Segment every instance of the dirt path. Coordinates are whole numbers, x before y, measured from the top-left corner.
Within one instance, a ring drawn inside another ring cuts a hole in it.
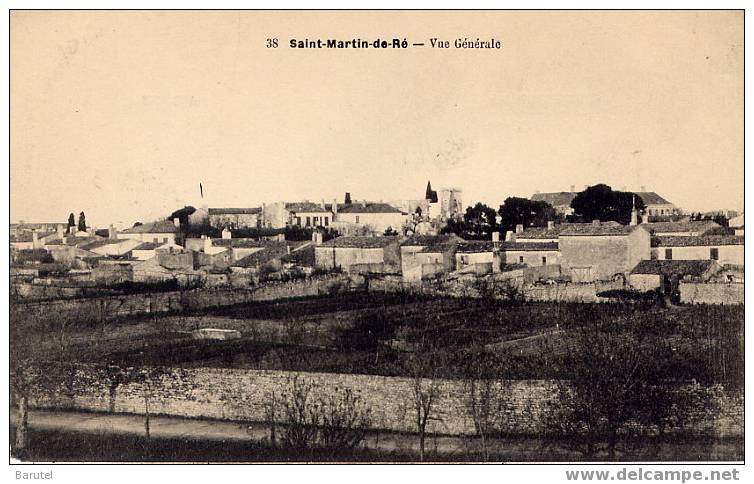
[[[206,420],[161,416],[153,416],[150,420],[150,433],[153,438],[172,438],[217,441],[261,441],[269,438],[268,426],[263,424],[252,424],[215,420]],[[94,433],[144,435],[144,419],[141,415],[35,410],[29,412],[29,428],[44,430],[63,430]],[[533,438],[518,438],[514,439],[490,439],[490,453],[494,460],[512,462],[542,462],[583,460],[579,455],[559,448],[543,448],[540,440]],[[686,442],[675,444],[661,444],[649,460],[643,456],[642,461],[702,461],[725,460],[730,461],[743,458],[743,443],[729,442],[717,443]],[[381,432],[371,432],[363,444],[364,448],[418,455],[418,440],[417,435]],[[474,439],[454,436],[428,436],[427,449],[432,456],[442,454],[446,459],[462,461],[467,459],[474,445]],[[10,422],[13,426],[17,417],[16,411],[11,411]],[[637,460],[623,458],[618,460]]]

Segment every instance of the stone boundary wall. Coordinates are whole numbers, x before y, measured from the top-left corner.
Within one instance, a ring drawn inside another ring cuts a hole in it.
[[[414,389],[417,381],[410,378],[363,375],[204,368],[172,370],[151,386],[150,409],[153,414],[261,422],[267,421],[266,408],[274,391],[279,400],[282,394],[290,390],[293,378],[314,384],[310,398],[328,397],[346,389],[353,391],[370,410],[373,429],[403,432],[416,432]],[[112,402],[116,412],[144,414],[144,386],[136,383],[121,385],[111,395],[104,374],[92,366],[82,366],[78,371],[72,396],[58,397],[55,391],[45,390],[29,400],[33,406],[45,408],[71,408],[96,411],[109,411]],[[542,430],[541,423],[546,403],[555,396],[557,382],[545,380],[496,381],[495,393],[504,395],[504,430],[514,434],[536,434]],[[448,435],[474,435],[474,424],[467,407],[468,390],[462,380],[434,380],[439,393],[428,426],[428,433]],[[705,419],[693,431],[719,437],[743,435],[743,395],[736,397],[723,397],[722,407],[726,411]],[[425,379],[421,383],[426,390],[433,382]]]
[[[406,282],[399,276],[387,276],[369,279],[369,290],[384,292],[406,292],[429,295],[478,298],[483,296],[475,286],[476,281],[491,281],[502,282],[510,278],[502,273],[497,275],[474,279],[443,280],[415,282]],[[591,302],[606,302],[610,299],[597,296],[600,292],[617,289],[624,289],[624,284],[620,281],[613,282],[577,283],[561,283],[549,285],[525,286],[520,288],[525,299],[531,301]]]
[[[11,304],[11,316],[16,316],[42,323],[62,319],[97,322],[121,317],[225,306],[243,303],[328,294],[349,291],[363,284],[363,278],[359,276],[340,274],[331,274],[292,281],[269,283],[248,290],[232,289],[197,289],[191,290],[78,299],[43,301]]]
[[[705,283],[679,282],[680,302],[688,304],[723,304],[727,305],[744,304],[745,296],[743,283]]]

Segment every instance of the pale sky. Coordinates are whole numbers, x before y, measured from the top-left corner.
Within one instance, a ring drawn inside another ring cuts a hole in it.
[[[341,199],[348,190],[354,199],[386,200],[422,198],[428,178],[435,188],[451,186],[463,189],[463,203],[484,202],[496,207],[508,196],[529,196],[536,191],[559,191],[604,181],[617,189],[639,190],[642,185],[687,210],[743,209],[743,12],[230,12],[14,12],[11,17],[11,221],[65,221],[70,212],[86,211],[88,222],[99,227],[164,217],[184,205],[200,205],[198,185],[202,181],[208,206],[259,206],[263,201]],[[428,45],[401,50],[295,50],[288,47],[289,39],[403,38]],[[501,50],[453,49],[453,40],[464,37],[502,40]],[[451,49],[430,49],[431,36],[451,41]],[[265,38],[278,37],[278,49],[265,49]]]

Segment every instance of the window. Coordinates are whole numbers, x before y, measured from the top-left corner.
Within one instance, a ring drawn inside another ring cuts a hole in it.
[[[719,249],[717,248],[710,248],[710,259],[715,260],[719,260]]]
[[[329,224],[329,217],[324,217],[324,226],[326,226],[326,228]]]
[[[360,221],[359,219],[361,218],[357,215],[355,218],[355,222],[357,225]]]
[[[308,216],[306,218],[306,225],[307,227],[311,225],[311,218],[312,217]]]
[[[542,265],[546,265],[547,263],[547,258],[548,257],[544,256],[542,258]]]
[[[319,221],[319,217],[318,216],[314,216],[313,218],[313,222],[314,226],[317,226]]]
[[[524,263],[524,256],[519,256],[519,263],[522,264]]]
[[[163,243],[167,243],[168,242],[168,238],[166,237],[163,238]]]
[[[301,217],[296,217],[296,225],[302,226],[301,225],[301,221],[302,223]]]
[[[465,265],[468,264],[468,256],[465,255],[461,255],[461,264]]]
[[[657,260],[658,255],[656,250],[651,250],[650,259],[653,260]]]
[[[672,260],[672,248],[666,248],[665,251],[665,259],[668,260]]]
[[[153,239],[153,243],[156,243],[154,244],[158,243],[158,238],[156,237],[154,238]]]

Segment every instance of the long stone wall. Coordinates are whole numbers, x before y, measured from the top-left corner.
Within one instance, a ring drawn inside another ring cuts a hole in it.
[[[147,314],[225,306],[249,302],[321,295],[348,291],[364,282],[360,276],[340,274],[332,274],[284,282],[268,283],[249,290],[233,289],[198,289],[192,290],[104,297],[17,303],[11,305],[11,315],[40,323],[62,319],[97,322],[123,317]]]
[[[683,282],[679,283],[680,299],[682,303],[693,304],[724,304],[728,305],[737,304],[744,304],[744,300],[745,296],[743,283],[702,283]]]
[[[266,409],[274,391],[278,399],[290,389],[294,378],[314,384],[309,398],[329,397],[349,388],[370,409],[373,429],[415,433],[415,380],[410,378],[362,375],[204,368],[172,370],[150,387],[150,412],[167,415],[261,422],[268,421]],[[105,375],[92,366],[82,366],[78,373],[72,396],[60,397],[48,389],[31,399],[32,405],[39,407],[56,407],[108,411],[112,402],[116,412],[144,413],[144,386],[136,383],[121,385],[111,395]],[[496,382],[495,394],[502,396],[503,429],[512,433],[529,434],[541,432],[545,405],[555,396],[556,383],[545,379]],[[474,425],[467,406],[469,391],[465,383],[457,380],[422,380],[422,388],[427,392],[433,383],[438,391],[427,432],[448,435],[469,435],[474,433]],[[724,397],[722,404],[723,411],[709,417],[697,426],[696,431],[717,436],[742,436],[743,399],[742,395],[738,397]]]
[[[505,283],[505,274],[498,274],[484,278],[464,280],[462,279],[445,281],[441,280],[416,282],[406,282],[399,276],[387,276],[369,279],[369,291],[394,292],[404,291],[432,295],[458,297],[482,297],[477,283],[487,281],[496,281],[501,284]],[[609,300],[598,296],[600,292],[615,289],[624,289],[624,284],[618,280],[614,282],[577,283],[563,283],[548,285],[526,285],[520,288],[525,299],[532,301],[589,302],[604,302]]]

